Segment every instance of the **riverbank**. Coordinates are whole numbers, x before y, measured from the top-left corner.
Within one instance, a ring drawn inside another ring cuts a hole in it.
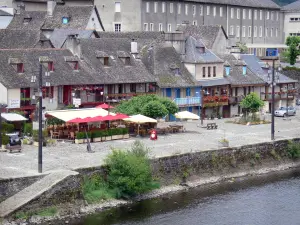
[[[89,176],[96,174],[103,174],[106,169],[102,167],[92,168],[88,168],[77,170],[79,174],[71,179],[57,185],[51,192],[41,196],[20,209],[17,213],[24,212],[26,217],[26,212],[51,206],[57,208],[57,216],[42,218],[39,215],[35,215],[30,218],[16,220],[12,218],[18,214],[13,215],[10,219],[1,222],[6,225],[19,224],[39,224],[43,223],[48,224],[60,224],[69,223],[72,219],[86,216],[86,215],[116,207],[147,199],[155,198],[176,192],[188,190],[195,187],[212,184],[221,184],[225,182],[234,182],[237,178],[258,176],[262,174],[267,174],[271,172],[277,172],[300,167],[300,161],[290,158],[287,151],[288,141],[276,141],[259,144],[250,145],[233,148],[227,148],[213,151],[197,152],[193,152],[186,154],[180,154],[162,158],[156,158],[151,161],[153,172],[153,176],[162,183],[162,188],[137,197],[130,201],[116,200],[112,200],[93,205],[89,205],[80,197],[82,177]],[[299,142],[299,139],[294,139],[295,142]]]

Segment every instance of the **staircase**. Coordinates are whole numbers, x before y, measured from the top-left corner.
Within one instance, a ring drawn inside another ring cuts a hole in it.
[[[49,190],[54,186],[65,179],[70,176],[77,175],[78,173],[73,171],[63,170],[61,171],[57,171],[53,172],[48,175],[47,175],[40,180],[36,182],[24,189],[17,193],[11,197],[0,203],[0,218],[3,218],[11,214],[32,200],[40,196],[44,193]]]

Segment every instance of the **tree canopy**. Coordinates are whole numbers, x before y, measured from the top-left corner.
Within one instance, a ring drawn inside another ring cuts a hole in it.
[[[264,106],[264,101],[262,101],[256,93],[252,92],[249,94],[241,101],[240,106],[246,110],[247,111],[253,113],[258,112],[260,107]]]
[[[286,45],[290,46],[286,54],[288,60],[291,65],[294,65],[296,62],[297,57],[300,55],[299,45],[300,43],[300,37],[298,36],[289,36],[286,40]]]
[[[177,105],[169,99],[167,98],[160,97],[156,95],[141,95],[143,96],[138,96],[134,97],[128,101],[123,101],[115,108],[116,112],[122,113],[130,115],[143,114],[143,115],[148,116],[152,118],[160,118],[165,116],[169,114],[175,114],[179,109]]]

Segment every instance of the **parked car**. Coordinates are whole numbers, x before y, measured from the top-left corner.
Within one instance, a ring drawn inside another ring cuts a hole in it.
[[[18,134],[12,133],[14,134],[5,134],[9,137],[9,141],[8,145],[11,146],[19,146],[17,145],[21,146],[22,144],[20,137],[19,138]]]
[[[296,101],[296,105],[300,105],[300,99],[297,99]]]
[[[296,109],[293,107],[288,107],[288,111],[286,107],[280,107],[279,109],[275,111],[275,116],[284,117],[294,115],[296,115]]]

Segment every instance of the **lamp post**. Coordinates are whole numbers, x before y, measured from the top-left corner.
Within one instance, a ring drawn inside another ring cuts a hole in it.
[[[277,82],[276,84],[275,77],[275,61],[278,60],[278,57],[274,57],[270,58],[272,61],[272,71],[268,70],[268,82],[270,86],[271,84],[272,89],[271,112],[271,140],[275,140],[275,87],[278,82],[279,84],[279,75],[276,70],[276,78]],[[278,71],[281,71],[281,67],[279,64]],[[269,66],[267,63],[267,68],[269,68]],[[271,76],[273,77],[270,77]]]
[[[5,104],[0,103],[0,148],[2,145],[2,115],[1,117],[2,109],[3,109],[7,107],[7,105]]]
[[[47,63],[52,62],[48,57],[41,56],[43,57],[39,57],[39,65],[38,84],[38,98],[39,96],[38,103],[38,142],[39,140],[38,147],[38,172],[42,174],[43,162],[42,154],[43,140],[43,115],[42,111],[43,109],[42,103],[43,97],[43,79],[42,75],[43,69],[43,63]],[[33,74],[31,77],[31,81],[32,83],[36,83],[37,77]],[[46,77],[50,76],[50,72],[46,70],[45,75]],[[50,82],[46,82],[45,86],[49,87],[51,86]]]

